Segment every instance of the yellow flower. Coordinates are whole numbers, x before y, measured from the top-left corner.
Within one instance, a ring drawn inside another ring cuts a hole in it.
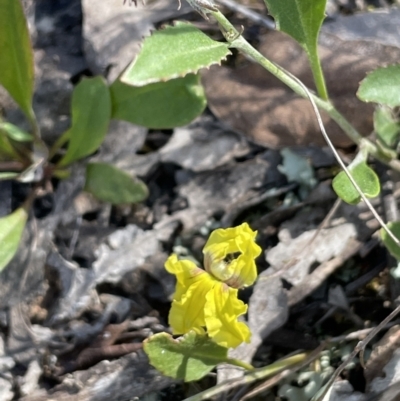
[[[217,229],[212,233],[203,250],[205,257],[205,270],[198,267],[190,260],[179,260],[175,254],[171,255],[166,262],[165,266],[168,272],[177,275],[177,284],[169,317],[169,322],[175,334],[184,334],[192,330],[200,334],[206,334],[218,344],[227,348],[236,347],[244,341],[249,343],[251,334],[246,324],[238,321],[238,317],[247,312],[247,305],[237,298],[238,288],[250,285],[255,281],[257,273],[254,259],[261,253],[261,249],[255,242],[256,232],[252,231],[246,222],[236,228]]]
[[[260,255],[261,249],[255,242],[256,232],[252,231],[247,223],[244,223],[239,226],[233,228],[223,229],[218,229],[212,232],[203,250],[205,257],[205,267],[208,272],[227,284],[232,287],[237,288],[245,287],[253,284],[257,276],[257,272],[254,259]]]

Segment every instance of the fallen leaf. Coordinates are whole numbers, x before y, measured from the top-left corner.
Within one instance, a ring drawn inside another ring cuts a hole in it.
[[[384,376],[383,371],[385,367],[391,359],[395,350],[399,348],[400,344],[400,325],[392,326],[388,331],[382,338],[375,346],[366,364],[366,368],[364,371],[364,375],[368,384],[370,384],[376,378]]]

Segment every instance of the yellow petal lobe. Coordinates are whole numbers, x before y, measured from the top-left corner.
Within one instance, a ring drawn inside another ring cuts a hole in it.
[[[173,254],[167,260],[165,266],[168,272],[176,275],[177,279],[176,290],[173,297],[172,307],[169,313],[169,323],[172,328],[174,334],[184,334],[193,330],[203,335],[205,326],[204,315],[204,308],[206,300],[206,295],[211,289],[215,281],[209,274],[195,265],[192,261],[186,260],[178,260],[177,256]]]
[[[257,232],[252,230],[246,222],[239,226],[225,229],[218,229],[212,232],[203,250],[205,257],[205,264],[206,270],[220,280],[235,288],[245,287],[253,284],[257,276],[257,271],[254,259],[260,255],[261,249],[255,242]],[[233,260],[226,260],[226,258],[233,255]]]
[[[247,306],[237,298],[238,289],[233,289],[222,283],[218,283],[213,286],[212,290],[207,293],[206,298],[207,299],[204,310],[205,320],[208,335],[219,345],[229,348],[235,348],[243,342],[250,342],[251,332],[246,324],[237,320],[240,315],[244,314],[247,310]]]

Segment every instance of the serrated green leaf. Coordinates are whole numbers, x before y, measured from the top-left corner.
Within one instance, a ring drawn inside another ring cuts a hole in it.
[[[0,130],[4,131],[8,136],[11,139],[18,142],[29,142],[33,140],[33,136],[25,131],[21,129],[13,124],[6,122],[2,122],[4,123],[0,123]]]
[[[113,118],[127,121],[136,124],[155,129],[170,128],[186,125],[203,112],[206,105],[206,100],[204,90],[197,75],[189,74],[183,78],[179,78],[165,82],[161,82],[139,87],[135,87],[124,84],[119,81],[114,82],[110,88],[113,109],[112,116]]]
[[[148,194],[148,190],[146,185],[141,180],[134,178],[129,174],[112,165],[104,163],[88,163],[86,171],[86,175],[85,190],[91,193],[97,198],[102,201],[109,202],[113,204],[134,203],[140,202],[147,198]]]
[[[398,140],[400,133],[400,124],[394,117],[391,109],[385,106],[378,106],[374,113],[374,129],[376,133],[378,138],[385,144],[390,147],[394,146]]]
[[[34,78],[33,55],[27,25],[20,0],[0,0],[0,83],[17,103],[30,120],[34,120],[34,115],[32,107],[32,101]]]
[[[28,213],[25,208],[21,207],[16,210],[11,214],[4,217],[0,218],[0,245],[1,243],[0,252],[0,272],[9,263],[14,256],[18,248],[26,222],[28,217]]]
[[[180,338],[174,340],[171,335],[164,333],[160,333],[152,336],[144,341],[144,350],[149,357],[151,364],[162,373],[167,376],[186,381],[192,381],[201,379],[221,362],[226,362],[228,349],[218,345],[206,336],[191,332]]]
[[[173,26],[168,26],[163,29],[156,31],[149,37],[145,38],[141,50],[139,54],[123,74],[120,80],[124,83],[135,86],[142,86],[157,82],[164,81],[184,76],[189,73],[197,73],[199,69],[219,63],[230,54],[227,43],[219,42],[213,40],[191,24],[179,21]]]
[[[72,115],[72,125],[68,132],[69,144],[65,155],[57,165],[62,167],[91,154],[98,149],[103,141],[108,129],[109,122],[111,117],[111,100],[109,90],[104,79],[101,77],[83,79],[75,88],[72,97],[71,113]]]
[[[380,186],[379,179],[375,172],[365,162],[361,162],[348,167],[349,170],[352,176],[366,197],[371,198],[378,196],[380,192]],[[361,201],[361,196],[353,185],[344,171],[341,171],[334,179],[332,184],[335,192],[342,200],[350,204],[356,204]]]
[[[319,95],[324,98],[327,98],[327,95],[317,50],[317,42],[320,29],[325,16],[326,0],[264,0],[267,6],[269,12],[275,19],[277,29],[286,33],[296,40],[304,49],[308,55]]]
[[[383,104],[392,107],[400,106],[400,65],[399,64],[377,69],[368,74],[366,78],[361,83],[357,93],[358,98],[365,102],[373,102]]]
[[[383,228],[380,231],[381,237],[384,244],[388,250],[391,255],[399,261],[400,261],[400,248],[395,242],[387,233]],[[394,235],[396,238],[400,239],[400,222],[390,222],[386,225]]]

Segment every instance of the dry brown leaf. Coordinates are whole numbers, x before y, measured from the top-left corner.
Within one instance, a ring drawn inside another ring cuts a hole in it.
[[[381,340],[377,343],[370,356],[366,364],[366,368],[364,372],[364,375],[368,384],[372,383],[372,380],[376,378],[384,375],[383,369],[388,363],[391,359],[395,350],[400,347],[400,325],[395,326],[391,327]]]
[[[209,105],[214,114],[235,129],[243,133],[259,144],[272,148],[281,148],[287,146],[313,144],[320,145],[324,144],[313,110],[308,100],[299,97],[277,79],[259,65],[246,61],[243,65],[235,68],[215,67],[203,73],[203,80]],[[400,49],[371,42],[355,41],[342,41],[325,33],[322,38],[319,50],[330,96],[336,106],[364,136],[372,132],[372,116],[373,106],[359,101],[355,95],[359,83],[368,72],[380,65],[394,63],[400,59]],[[314,88],[307,58],[301,47],[285,34],[278,32],[269,32],[262,39],[259,49],[266,57],[291,72],[310,88]],[[326,113],[322,113],[323,122],[334,144],[340,147],[346,147],[353,144],[339,127]]]

